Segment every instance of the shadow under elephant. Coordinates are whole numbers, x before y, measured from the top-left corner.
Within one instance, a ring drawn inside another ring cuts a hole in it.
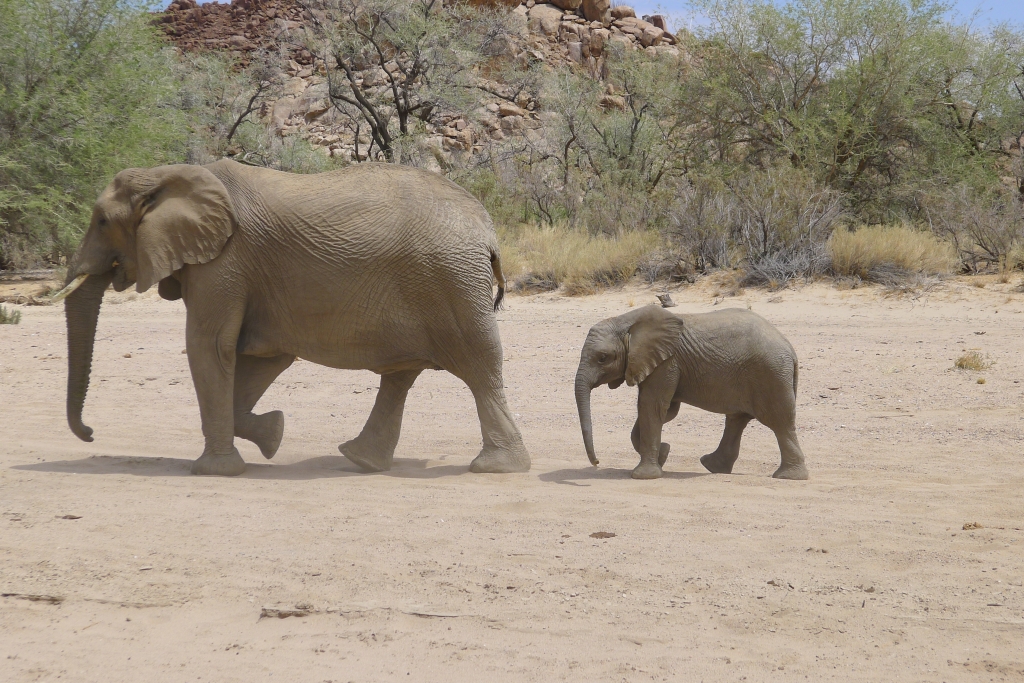
[[[271,480],[305,480],[369,476],[416,479],[434,479],[460,476],[469,474],[468,463],[464,465],[441,465],[429,466],[432,460],[405,458],[395,458],[391,470],[378,473],[365,473],[342,456],[320,456],[285,464],[277,464],[249,462],[241,478]],[[106,475],[119,474],[148,477],[189,477],[192,461],[183,458],[96,455],[73,460],[59,460],[15,466],[11,469],[38,472]]]
[[[538,477],[543,482],[577,486],[589,486],[589,483],[578,483],[582,481],[609,480],[630,479],[632,474],[632,468],[599,467],[582,467],[577,469],[564,469],[541,473]],[[707,476],[709,472],[685,472],[663,471],[663,479],[690,479]]]

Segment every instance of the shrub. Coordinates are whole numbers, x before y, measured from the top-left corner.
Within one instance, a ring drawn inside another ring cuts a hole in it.
[[[825,244],[843,215],[840,195],[817,184],[807,173],[784,165],[742,175],[729,184],[729,190],[735,198],[739,233],[746,250],[748,262],[754,267],[763,260],[800,263],[806,260],[809,267],[816,266],[813,246]],[[795,257],[799,251],[808,251],[808,260]],[[800,275],[817,274],[813,272],[793,272]]]
[[[973,350],[965,353],[955,360],[954,366],[957,370],[981,371],[991,367],[993,363],[985,356],[977,351]]]
[[[146,5],[132,0],[0,0],[0,241],[0,267],[28,266],[46,256],[53,262],[72,253],[88,221],[95,197],[114,174],[122,168],[178,161],[185,122],[174,105],[173,54],[153,36]]]
[[[736,224],[736,207],[732,198],[710,182],[698,180],[684,185],[677,194],[676,200],[669,212],[669,222],[668,235],[679,251],[686,269],[701,273],[714,269],[731,267],[730,246],[731,234]]]
[[[603,235],[594,235],[559,224],[548,227],[524,224],[514,228],[499,228],[503,268],[506,276],[516,290],[553,290],[561,287],[567,295],[591,294],[602,288],[622,283],[633,275],[642,259],[657,249],[659,242],[658,236],[652,232],[629,232],[615,238]]]
[[[865,280],[878,281],[893,274],[912,274],[943,275],[951,273],[957,265],[957,256],[953,246],[933,234],[904,225],[890,226],[863,226],[853,231],[842,230],[834,232],[828,244],[833,273],[838,276],[856,276]]]
[[[923,200],[924,215],[933,232],[949,240],[955,249],[964,270],[975,273],[987,268],[1011,268],[1016,265],[1013,261],[1020,258],[1021,242],[1024,237],[1024,208],[1014,199],[1001,193],[980,194],[961,184],[949,192],[925,196]]]
[[[16,310],[10,311],[4,306],[0,306],[0,324],[19,324],[21,320],[21,312]]]

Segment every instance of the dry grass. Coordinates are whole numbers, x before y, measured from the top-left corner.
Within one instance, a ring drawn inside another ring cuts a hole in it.
[[[976,371],[981,371],[991,367],[993,363],[985,356],[976,350],[972,350],[966,352],[954,361],[954,368],[961,370]]]
[[[721,299],[738,296],[744,293],[744,289],[742,285],[743,273],[739,271],[733,271],[723,270],[711,275],[708,279],[712,296]]]
[[[634,275],[641,260],[659,247],[659,237],[653,232],[629,232],[617,237],[594,235],[560,226],[544,227],[533,225],[521,225],[514,228],[499,229],[503,268],[507,279],[511,281],[515,289],[541,291],[562,288],[566,295],[586,295],[622,283]]]
[[[829,245],[834,274],[841,276],[857,276],[866,280],[873,280],[872,273],[881,272],[902,271],[909,274],[944,275],[953,272],[957,262],[956,252],[951,245],[932,234],[904,225],[894,226],[865,226],[853,231],[840,230],[833,233]]]
[[[0,305],[0,324],[19,324],[21,320],[21,312],[17,310],[13,310],[9,311],[6,307]]]

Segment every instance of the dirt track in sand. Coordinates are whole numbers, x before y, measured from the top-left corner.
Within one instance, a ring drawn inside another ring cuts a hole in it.
[[[270,464],[246,441],[238,444],[251,468],[237,479],[194,478],[187,468],[202,446],[197,407],[183,350],[184,308],[148,295],[109,295],[102,311],[85,421],[96,430],[94,444],[77,441],[64,424],[65,345],[61,307],[25,307],[21,324],[0,329],[0,594],[0,678],[6,681],[297,681],[802,680],[1021,681],[1024,677],[1024,459],[1022,449],[1024,295],[992,280],[983,290],[955,280],[917,299],[887,299],[877,289],[840,291],[822,284],[780,293],[748,292],[716,306],[752,306],[789,336],[801,358],[797,425],[813,478],[808,483],[771,480],[779,455],[770,431],[755,423],[748,428],[735,475],[707,475],[696,459],[716,446],[723,419],[686,407],[664,433],[673,446],[663,479],[647,483],[628,479],[637,459],[629,444],[636,390],[594,391],[595,435],[602,468],[587,465],[570,385],[584,333],[597,320],[655,300],[651,290],[636,288],[586,298],[514,297],[500,314],[507,392],[535,465],[528,475],[471,475],[466,468],[480,445],[470,392],[447,373],[425,372],[412,390],[393,472],[361,475],[335,449],[359,430],[373,402],[376,376],[297,363],[271,388],[257,410],[283,409],[287,416],[285,442]],[[716,309],[709,286],[675,291],[679,313]],[[975,347],[996,363],[981,373],[951,370],[954,358]],[[280,619],[267,609],[305,614]]]

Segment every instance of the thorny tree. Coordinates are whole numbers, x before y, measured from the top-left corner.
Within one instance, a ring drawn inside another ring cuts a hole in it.
[[[360,130],[369,130],[370,148],[364,153],[372,159],[374,145],[389,160],[401,161],[401,140],[414,134],[418,122],[431,122],[443,114],[467,110],[483,84],[475,69],[489,52],[506,43],[512,30],[500,13],[467,10],[462,4],[445,5],[439,0],[310,0],[304,4],[311,19],[306,34],[307,47],[325,67],[331,103],[343,117],[350,120],[358,138]]]

